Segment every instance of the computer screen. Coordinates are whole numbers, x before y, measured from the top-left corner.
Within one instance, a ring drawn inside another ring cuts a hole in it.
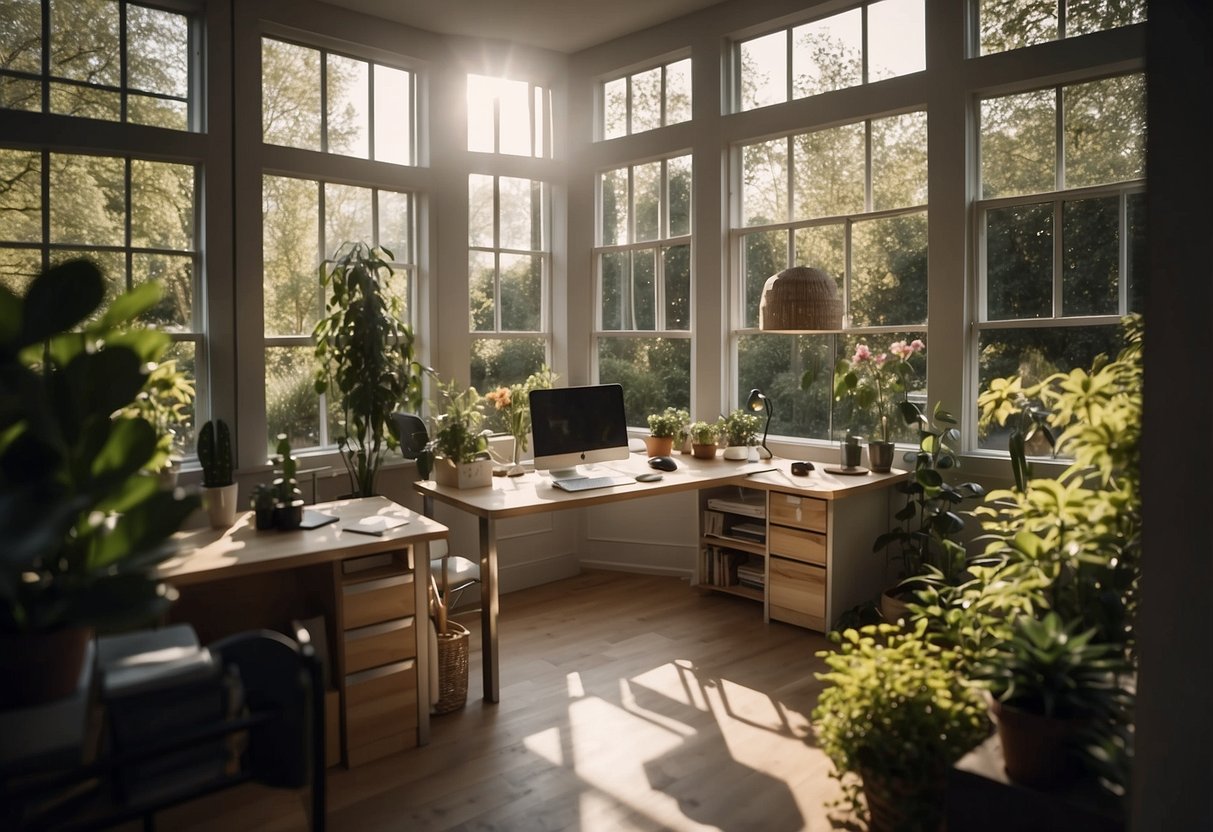
[[[629,449],[622,387],[617,384],[596,385],[532,390],[529,395],[535,468],[555,471],[574,468],[579,464],[628,458]]]

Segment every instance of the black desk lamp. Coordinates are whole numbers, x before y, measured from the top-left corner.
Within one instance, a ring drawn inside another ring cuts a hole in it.
[[[773,401],[757,388],[753,388],[747,399],[746,406],[749,411],[756,413],[766,412],[766,420],[761,448],[765,458],[772,458],[773,454],[767,446],[767,435],[771,419],[773,415]]]

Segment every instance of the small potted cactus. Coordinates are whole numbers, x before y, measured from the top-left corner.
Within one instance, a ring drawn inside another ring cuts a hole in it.
[[[229,428],[222,419],[205,422],[199,433],[197,451],[203,474],[202,501],[207,510],[212,528],[227,529],[234,524],[237,504],[237,486],[233,480],[233,461]]]
[[[272,486],[274,498],[273,516],[275,525],[280,531],[297,529],[302,521],[304,501],[301,492],[297,486],[296,476],[297,464],[292,455],[289,439],[285,433],[277,434],[277,455],[276,462],[281,473],[274,480]]]
[[[274,512],[276,500],[274,486],[269,483],[259,483],[254,488],[249,507],[254,511],[255,521],[255,529],[260,530],[267,530],[275,528]]]

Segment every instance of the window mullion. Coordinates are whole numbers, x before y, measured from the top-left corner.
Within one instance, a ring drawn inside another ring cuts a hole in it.
[[[1052,314],[1053,318],[1060,318],[1065,316],[1063,292],[1063,282],[1064,250],[1063,245],[1064,199],[1058,199],[1053,204],[1053,283]]]
[[[1129,234],[1127,213],[1128,209],[1128,195],[1127,191],[1122,190],[1118,197],[1118,311],[1121,316],[1128,314],[1128,289],[1127,285],[1129,266],[1128,238]]]
[[[494,255],[494,332],[499,333],[503,330],[501,305],[502,301],[501,284],[501,233],[500,229],[501,217],[500,176],[493,175],[493,233]]]
[[[128,51],[127,28],[127,2],[119,2],[119,64],[120,78],[119,83],[120,91],[119,100],[120,106],[119,119],[122,124],[128,123]]]

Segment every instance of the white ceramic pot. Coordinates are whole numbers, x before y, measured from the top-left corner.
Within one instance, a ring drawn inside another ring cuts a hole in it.
[[[748,453],[748,446],[742,445],[730,445],[724,449],[722,456],[725,460],[743,461],[747,459]]]
[[[211,527],[215,529],[226,529],[234,525],[237,508],[237,483],[218,487],[202,487],[202,499],[209,516]]]

